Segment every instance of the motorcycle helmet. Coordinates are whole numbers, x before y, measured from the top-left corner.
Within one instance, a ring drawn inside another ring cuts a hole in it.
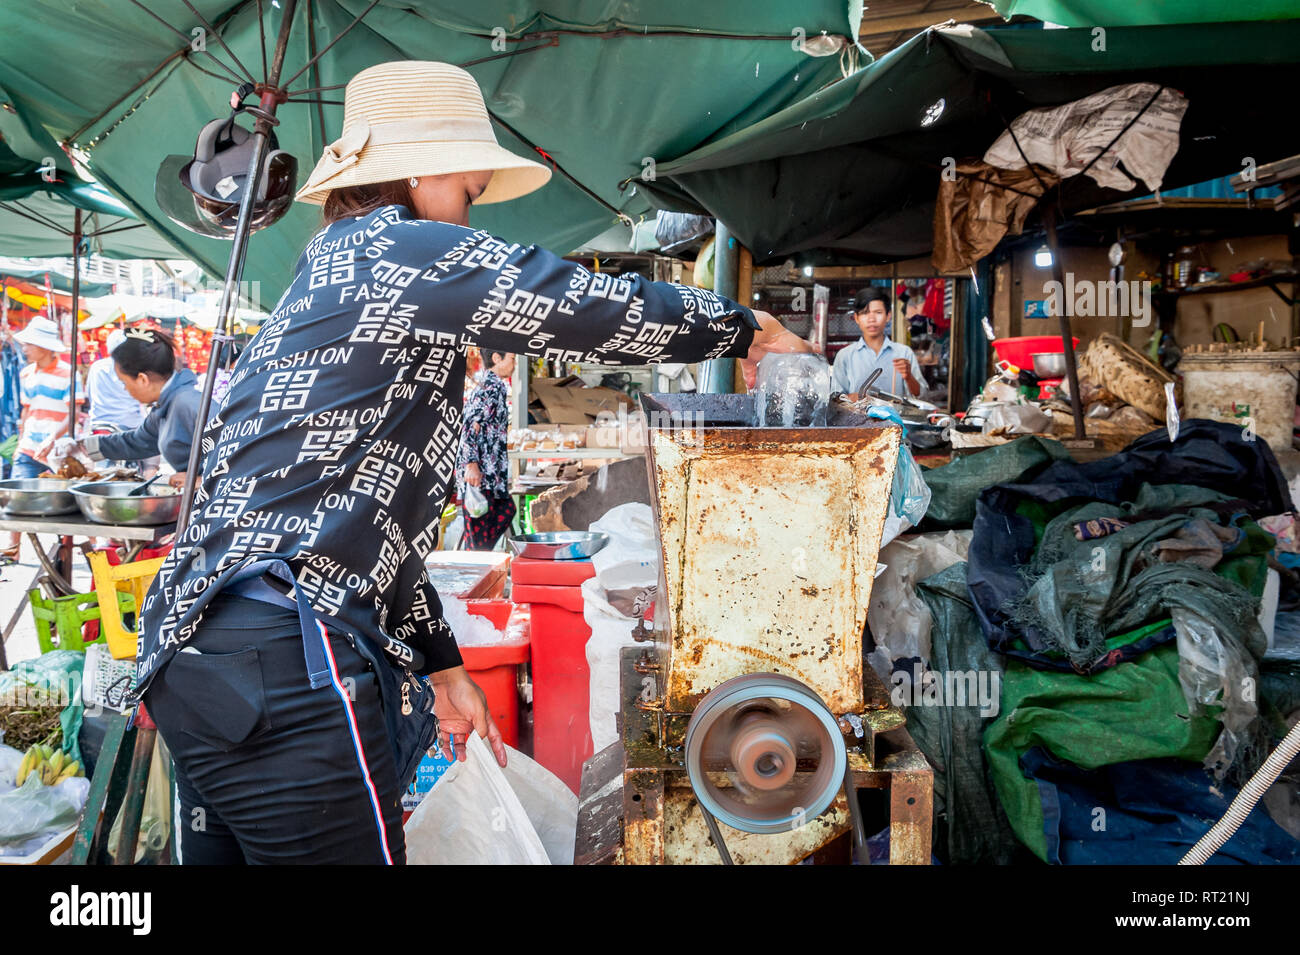
[[[249,165],[254,153],[255,143],[252,132],[236,123],[238,108],[226,119],[215,119],[205,124],[199,134],[193,156],[170,155],[163,162],[155,179],[155,197],[162,211],[177,224],[198,234],[225,239],[233,238],[246,189]],[[279,220],[292,203],[296,185],[297,161],[291,154],[279,149],[276,136],[271,132],[250,220],[250,229],[255,232]]]

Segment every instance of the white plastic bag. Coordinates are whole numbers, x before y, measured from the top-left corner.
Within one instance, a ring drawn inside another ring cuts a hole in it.
[[[623,647],[635,645],[631,633],[656,594],[659,569],[658,542],[650,506],[639,503],[629,503],[613,508],[590,526],[590,530],[609,534],[609,543],[591,558],[597,576],[583,582],[584,618],[593,633],[586,644],[586,656],[589,668],[589,721],[594,751],[598,752],[617,739],[617,716],[620,709],[620,652]]]
[[[44,845],[53,835],[76,825],[89,793],[90,780],[84,777],[68,778],[53,786],[44,786],[36,774],[29,775],[22,787],[12,788],[13,776],[10,772],[4,780],[9,790],[0,794],[0,859],[26,856]],[[12,756],[6,754],[5,765],[12,763]]]
[[[1210,708],[1219,708],[1216,715],[1223,727],[1214,745],[1203,761],[1204,767],[1220,779],[1237,759],[1248,729],[1259,712],[1252,689],[1258,685],[1258,668],[1250,654],[1236,639],[1228,638],[1211,622],[1184,608],[1175,607],[1171,612],[1179,656],[1179,681],[1192,714],[1204,713]]]
[[[992,435],[1009,434],[1037,434],[1050,433],[1053,419],[1038,406],[1028,403],[998,404],[989,412],[983,427],[983,433]]]
[[[656,531],[651,508],[645,504],[633,502],[614,507],[588,528],[593,532],[603,532],[609,536],[609,542],[591,557],[597,580],[606,591],[651,587],[657,584],[659,559]]]
[[[886,567],[874,581],[867,619],[877,647],[867,658],[882,679],[889,680],[894,659],[916,657],[929,664],[932,620],[928,607],[915,591],[916,583],[966,559],[972,535],[970,530],[959,529],[945,532],[931,532],[893,541],[881,549],[879,559]]]
[[[592,631],[586,645],[586,658],[589,669],[589,721],[594,753],[618,740],[617,717],[621,707],[620,678],[620,656],[622,648],[637,645],[631,634],[637,622],[618,612],[605,598],[605,593],[596,577],[583,581],[584,619]]]
[[[453,865],[492,864],[548,865],[572,863],[578,805],[577,798],[557,777],[521,753],[507,747],[507,768],[502,771],[486,743],[474,733],[469,734],[466,760],[457,760],[419,805],[405,825],[408,864]]]
[[[488,500],[479,487],[472,485],[465,486],[464,501],[465,511],[472,518],[480,518],[486,513],[489,507]]]

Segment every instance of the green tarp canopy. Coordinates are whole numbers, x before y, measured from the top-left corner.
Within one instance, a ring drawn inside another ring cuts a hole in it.
[[[800,37],[856,37],[861,4],[836,0],[754,5],[746,0],[631,0],[617,4],[594,0],[565,3],[563,20],[522,1],[384,0],[289,88],[337,86],[373,63],[403,59],[439,60],[467,66],[483,89],[502,145],[534,159],[541,148],[577,183],[557,173],[546,187],[523,200],[473,209],[471,223],[519,242],[537,242],[563,254],[616,223],[615,208],[637,218],[650,208],[643,193],[620,182],[653,173],[654,163],[746,126],[811,94],[853,68],[865,54],[851,44],[844,55],[814,56],[797,48]],[[269,45],[278,30],[281,11],[270,3],[193,0],[192,7],[218,29],[221,40],[206,33],[182,0],[164,0],[138,5],[127,0],[36,0],[0,9],[0,90],[26,124],[85,151],[91,172],[182,252],[214,275],[224,273],[230,246],[183,231],[164,217],[154,201],[154,175],[165,155],[191,152],[202,124],[227,113],[235,81],[194,44],[232,65],[226,45],[259,80],[264,76],[258,13]],[[321,215],[318,207],[298,204],[278,224],[252,237],[244,277],[260,283],[264,305],[277,298]],[[365,0],[300,0],[286,56],[286,80],[371,4]],[[300,184],[341,128],[342,106],[288,103],[280,107],[279,144],[298,158]],[[341,88],[315,95],[341,101]]]
[[[84,181],[67,169],[66,157],[47,136],[44,142],[28,135],[13,115],[5,115],[0,125],[0,256],[23,257],[71,257],[76,209],[82,210],[83,254],[100,254],[115,258],[182,258],[180,254],[136,217],[128,207],[98,184]],[[98,292],[89,292],[83,282],[83,295],[106,294],[111,288]]]
[[[979,0],[992,7],[1006,19],[1021,14],[1050,23],[1073,27],[1155,25],[1186,23],[1214,23],[1245,20],[1277,20],[1300,17],[1300,4],[1293,0]]]
[[[1261,163],[1300,153],[1300,129],[1294,121],[1294,89],[1300,77],[1300,20],[1177,26],[1116,27],[1105,30],[1103,51],[1091,30],[1000,27],[982,30],[967,25],[927,30],[853,75],[753,125],[658,166],[656,181],[644,184],[662,207],[713,215],[725,222],[761,263],[805,250],[835,249],[879,262],[929,254],[939,174],[947,162],[980,157],[1015,116],[1030,108],[1060,105],[1123,82],[1152,81],[1178,89],[1190,100],[1181,128],[1181,145],[1162,183],[1168,189],[1240,171],[1247,156]],[[1059,193],[1067,213],[1140,194],[1101,189],[1084,175],[1066,180]]]

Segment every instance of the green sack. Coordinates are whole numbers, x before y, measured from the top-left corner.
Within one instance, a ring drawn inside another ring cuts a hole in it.
[[[1219,733],[1220,723],[1211,715],[1191,715],[1178,677],[1179,653],[1171,644],[1091,676],[1037,670],[1017,661],[1008,662],[1003,677],[1000,715],[984,734],[984,747],[995,786],[1008,819],[1018,838],[1045,862],[1047,853],[1041,798],[1036,782],[1023,776],[1018,761],[1027,750],[1038,745],[1055,757],[1085,769],[1142,759],[1175,758],[1201,763]]]
[[[977,500],[983,491],[992,485],[1021,482],[1054,461],[1068,457],[1068,452],[1060,442],[1035,436],[1027,436],[1002,445],[954,458],[951,463],[925,471],[924,478],[931,491],[932,496],[922,529],[969,527],[973,524]]]

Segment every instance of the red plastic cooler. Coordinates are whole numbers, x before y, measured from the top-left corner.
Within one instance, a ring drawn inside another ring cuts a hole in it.
[[[557,561],[517,558],[511,563],[512,599],[517,604],[531,604],[531,632],[535,760],[555,774],[575,792],[579,791],[582,763],[593,754],[589,720],[589,672],[584,648],[592,633],[583,616],[582,582],[596,575],[590,561]]]

